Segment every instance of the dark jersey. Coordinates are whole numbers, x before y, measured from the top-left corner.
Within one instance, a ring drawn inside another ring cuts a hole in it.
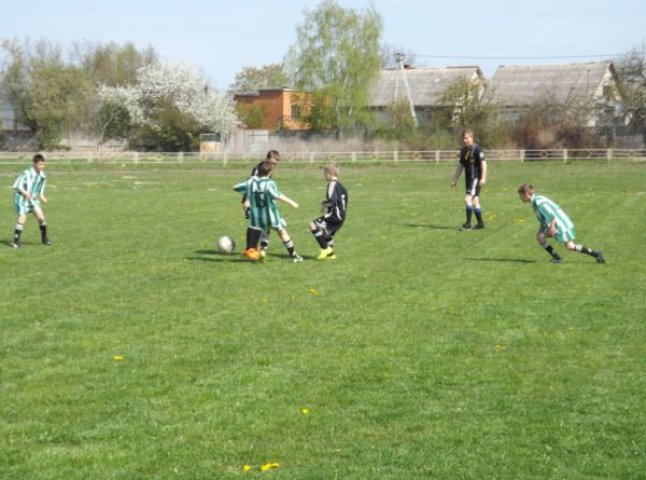
[[[326,222],[333,223],[342,224],[345,220],[348,202],[348,192],[342,184],[336,180],[332,180],[328,184],[326,191],[326,197],[323,204],[326,208],[326,211],[323,217]]]
[[[474,144],[470,147],[462,147],[460,154],[460,163],[463,167],[465,171],[466,182],[475,179],[481,179],[482,175],[482,163],[485,159],[484,153],[477,144]]]

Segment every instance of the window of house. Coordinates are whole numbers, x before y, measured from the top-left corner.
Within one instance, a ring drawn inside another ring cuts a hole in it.
[[[292,104],[291,107],[291,117],[294,119],[299,119],[300,117],[300,109],[299,105],[295,104]]]

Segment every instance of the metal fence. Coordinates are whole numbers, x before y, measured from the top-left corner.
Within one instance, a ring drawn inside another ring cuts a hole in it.
[[[135,164],[198,164],[202,163],[223,164],[249,163],[260,159],[246,155],[235,155],[224,152],[211,153],[185,152],[160,153],[152,152],[126,152],[46,152],[47,160],[68,163],[107,164],[112,163]],[[459,154],[458,150],[435,150],[425,151],[390,150],[386,151],[306,152],[281,152],[281,161],[308,164],[315,164],[332,162],[365,164],[392,163],[436,163],[457,161]],[[486,158],[490,161],[530,162],[542,161],[560,162],[593,160],[602,161],[646,161],[646,149],[556,149],[554,150],[485,150]],[[0,152],[0,164],[24,163],[31,160],[32,154],[9,152]]]

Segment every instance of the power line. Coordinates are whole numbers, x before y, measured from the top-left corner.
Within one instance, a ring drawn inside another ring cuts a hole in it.
[[[580,55],[562,55],[540,56],[470,56],[448,55],[436,55],[414,54],[415,57],[424,58],[455,59],[484,60],[538,60],[561,59],[592,58],[604,58],[625,56],[631,54],[623,53],[610,53],[608,54]]]

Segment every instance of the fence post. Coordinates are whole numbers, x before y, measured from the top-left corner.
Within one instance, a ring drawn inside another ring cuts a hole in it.
[[[607,159],[609,163],[612,159],[612,149],[607,149]]]
[[[523,163],[524,163],[525,159],[525,149],[521,149],[520,152],[520,162]]]
[[[228,159],[227,154],[227,152],[228,151],[224,150],[223,155],[223,165],[226,166],[227,164]]]
[[[184,159],[184,152],[178,152],[178,163],[183,163]]]
[[[356,162],[356,152],[353,151],[351,154],[351,160],[353,163]]]
[[[139,161],[139,152],[134,152],[133,157],[133,161],[136,165]]]
[[[394,150],[393,153],[393,157],[394,163],[397,163],[398,161],[398,150]]]
[[[564,149],[563,152],[563,162],[566,163],[568,158],[567,151],[568,153],[567,149]]]
[[[439,163],[440,161],[440,152],[441,151],[437,150],[435,152],[435,163]]]
[[[314,152],[310,152],[310,161],[309,159],[311,166],[314,162]]]

